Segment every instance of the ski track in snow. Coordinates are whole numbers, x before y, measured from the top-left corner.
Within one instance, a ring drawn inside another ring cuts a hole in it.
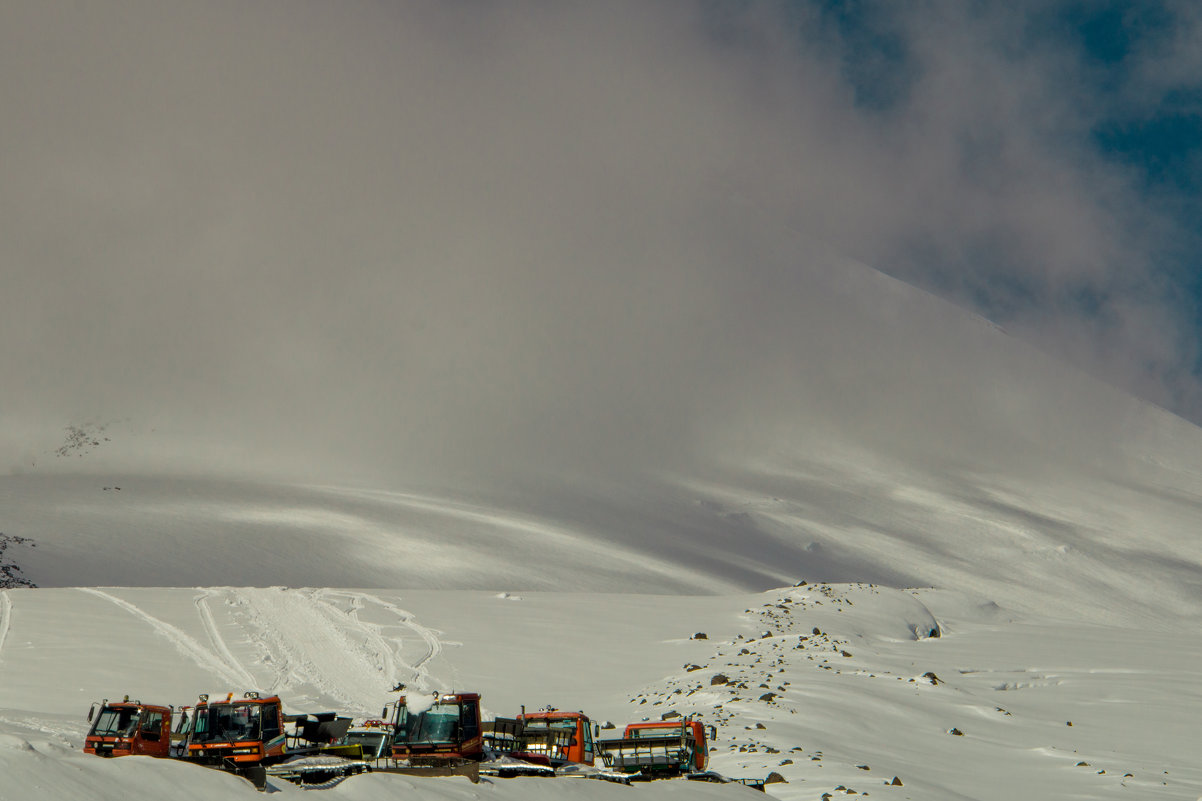
[[[319,594],[318,599],[327,603],[326,598],[339,596],[346,597],[349,601],[349,607],[346,614],[362,632],[368,640],[367,645],[379,654],[383,662],[382,669],[383,674],[391,679],[395,678],[397,670],[396,663],[400,656],[400,644],[395,647],[391,646],[381,632],[382,626],[366,623],[359,618],[358,611],[364,607],[364,596],[354,593],[343,592],[322,589]]]
[[[414,614],[383,598],[359,592],[328,589],[237,588],[204,589],[194,599],[198,620],[209,641],[206,645],[171,623],[162,620],[130,602],[96,588],[75,588],[113,604],[148,625],[174,645],[178,651],[233,689],[257,689],[284,696],[302,705],[332,701],[346,709],[364,712],[377,709],[393,686],[404,680],[423,692],[443,689],[429,671],[429,663],[442,653],[444,644],[438,631],[418,624]],[[238,659],[222,634],[211,602],[220,598],[233,609],[233,620],[262,651],[262,659],[252,667]],[[387,629],[402,626],[418,638],[425,648],[412,662],[405,659],[403,638]],[[13,607],[7,593],[0,593],[0,648],[7,637]],[[378,607],[395,616],[397,623],[369,623],[359,613],[368,606]]]
[[[398,617],[400,621],[424,642],[426,649],[424,654],[411,664],[406,663],[401,655],[403,646],[399,640],[396,647],[397,660],[402,668],[412,672],[413,676],[411,680],[420,690],[434,690],[439,683],[430,675],[425,665],[441,653],[444,645],[437,631],[421,625],[416,622],[414,614],[395,605],[395,604],[371,594],[324,590],[325,596],[338,595],[349,598],[351,606],[350,614],[360,626],[371,629],[383,652],[389,651],[385,638],[380,634],[381,626],[362,623],[358,617],[358,609],[362,607],[364,601],[369,601],[389,611]],[[387,671],[392,678],[392,687],[397,684],[396,669]]]
[[[211,671],[230,684],[235,684],[242,679],[231,668],[216,657],[193,638],[173,625],[151,615],[132,603],[94,588],[76,588],[81,592],[90,594],[105,600],[126,611],[150,625],[158,633],[165,637],[182,653],[201,667]]]
[[[378,707],[396,670],[391,649],[378,627],[362,623],[356,614],[347,614],[328,600],[335,596],[324,591],[275,588],[244,588],[227,591],[245,616],[242,624],[250,637],[265,649],[265,660],[276,674],[272,693],[291,693],[299,701],[306,696],[313,701],[311,689],[348,709],[365,713]],[[348,593],[344,597],[352,598],[352,613],[358,594]]]
[[[0,661],[3,661],[2,657],[4,645],[7,638],[11,623],[12,613],[12,604],[9,595],[9,591],[0,591]]]
[[[254,677],[239,661],[233,654],[228,647],[218,628],[207,599],[213,595],[212,590],[205,590],[202,594],[197,596],[194,601],[203,625],[214,649],[226,663],[232,673],[240,675],[242,684],[247,687],[254,687],[256,682]]]

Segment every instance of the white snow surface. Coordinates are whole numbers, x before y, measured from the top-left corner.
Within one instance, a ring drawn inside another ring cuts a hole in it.
[[[768,787],[778,799],[819,799],[825,793],[895,799],[1130,798],[1196,798],[1202,787],[1202,769],[1196,763],[1196,713],[1202,640],[1186,627],[1099,624],[1020,616],[960,592],[860,584],[810,584],[755,593],[711,596],[557,593],[344,590],[304,588],[67,588],[6,590],[0,620],[0,799],[250,797],[256,792],[245,780],[190,765],[146,758],[98,759],[80,752],[90,702],[127,693],[149,702],[190,703],[198,692],[254,689],[281,694],[292,711],[339,710],[361,718],[376,715],[398,680],[417,690],[478,690],[489,715],[512,716],[524,705],[583,709],[596,719],[618,724],[675,713],[699,715],[719,728],[711,767],[729,776],[763,778],[775,770],[788,781]],[[626,788],[597,781],[558,779],[424,779],[377,775],[353,777],[327,792],[342,798],[515,798],[740,797],[743,787],[664,781]],[[270,792],[305,792],[273,779]]]

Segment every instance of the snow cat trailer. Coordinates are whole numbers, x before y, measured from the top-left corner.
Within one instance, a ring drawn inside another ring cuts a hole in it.
[[[711,741],[717,737],[714,725],[706,726],[696,719],[686,718],[627,724],[622,738],[598,740],[597,747],[603,763],[612,769],[647,779],[666,778],[691,774],[699,778],[709,778],[707,771],[709,756],[708,734]]]
[[[265,790],[268,774],[306,785],[333,785],[347,776],[367,771],[368,766],[361,758],[360,748],[341,749],[333,745],[347,730],[351,719],[331,713],[292,715],[284,714],[279,696],[262,696],[256,692],[248,692],[236,700],[231,692],[222,700],[211,700],[208,695],[201,695],[182,734],[185,744],[181,758],[204,766],[222,769],[246,778],[260,790]]]
[[[479,765],[485,757],[479,693],[435,693],[431,696],[402,696],[396,701],[385,706],[381,715],[391,735],[388,759],[377,760],[373,770],[428,776],[466,776],[474,783],[479,781]],[[398,685],[395,691],[403,691],[404,685]]]
[[[138,700],[132,701],[127,694],[121,702],[111,702],[107,699],[93,704],[86,718],[92,724],[83,745],[84,752],[104,757],[139,755],[158,757],[171,757],[171,725],[174,709],[170,706],[144,704]]]

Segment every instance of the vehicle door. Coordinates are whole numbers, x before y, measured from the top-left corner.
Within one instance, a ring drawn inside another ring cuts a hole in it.
[[[165,756],[170,739],[164,740],[164,715],[162,711],[149,709],[142,709],[138,729],[132,748],[132,753],[153,756]]]

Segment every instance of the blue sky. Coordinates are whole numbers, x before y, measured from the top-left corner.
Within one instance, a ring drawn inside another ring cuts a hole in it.
[[[1100,327],[1113,327],[1112,310],[1125,293],[1142,294],[1178,324],[1176,352],[1167,363],[1148,367],[1171,384],[1157,400],[1197,420],[1202,418],[1192,381],[1202,376],[1202,178],[1202,72],[1198,71],[1201,16],[1195,4],[1163,1],[1136,2],[940,3],[902,4],[853,0],[845,2],[800,3],[792,6],[807,46],[826,36],[838,40],[842,72],[861,108],[884,119],[904,117],[915,85],[924,81],[925,55],[913,45],[927,21],[956,17],[954,36],[969,38],[986,51],[993,51],[1018,81],[1026,68],[1045,69],[1051,90],[1031,110],[1067,110],[1073,119],[1044,131],[1049,147],[1087,169],[1108,173],[1124,184],[1117,223],[1132,226],[1141,264],[1127,265],[1125,278],[1090,275],[1050,293],[1039,275],[1018,269],[988,243],[946,263],[938,248],[919,248],[907,268],[883,262],[877,266],[956,297],[1002,324],[1046,306],[1048,312],[1093,317]]]

